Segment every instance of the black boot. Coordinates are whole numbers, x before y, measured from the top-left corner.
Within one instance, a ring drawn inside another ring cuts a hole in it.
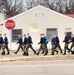
[[[38,53],[35,55],[39,55],[39,51]]]
[[[54,53],[53,51],[51,55],[54,55]]]
[[[9,52],[6,54],[9,55],[11,53]]]
[[[58,54],[58,51],[55,52]]]
[[[14,54],[17,54],[17,52],[14,52]]]
[[[2,52],[1,55],[5,55],[5,52]]]
[[[36,54],[36,51],[34,51],[34,54]]]
[[[24,51],[23,56],[29,56],[29,55],[26,51],[25,53]]]
[[[43,50],[41,54],[44,54],[44,52]]]
[[[45,53],[44,56],[48,54],[46,53]]]
[[[63,55],[66,55],[66,53],[63,53]]]
[[[27,54],[26,52],[26,56],[29,56],[28,52]]]

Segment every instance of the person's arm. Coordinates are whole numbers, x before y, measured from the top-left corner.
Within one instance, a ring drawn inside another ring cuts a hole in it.
[[[18,44],[20,41],[20,39],[19,39],[16,44]]]
[[[30,36],[30,41],[33,45],[32,39]]]

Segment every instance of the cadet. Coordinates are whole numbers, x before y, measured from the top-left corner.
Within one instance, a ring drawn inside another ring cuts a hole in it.
[[[34,53],[35,55],[36,53],[36,52],[32,46],[33,42],[32,41],[32,36],[31,38],[30,33],[27,33],[27,37],[28,43],[27,42],[28,46],[27,51],[30,47]]]
[[[62,53],[64,52],[62,51],[59,41],[60,43],[59,38],[56,34],[55,36],[55,39],[56,43],[55,48],[56,50],[58,46],[59,49],[61,54]]]
[[[64,51],[63,55],[66,55],[66,50],[70,51],[68,52],[73,52],[68,48],[69,42],[69,38],[66,32],[65,33],[65,37],[63,41],[64,43],[65,41]]]
[[[21,48],[23,52],[23,55],[25,55],[25,52],[22,45],[23,45],[22,39],[21,35],[18,35],[18,39],[19,37],[17,44],[19,44],[19,45],[16,52],[13,53],[17,54],[20,49]]]
[[[0,51],[2,48],[3,52],[0,54],[5,55],[3,47],[3,38],[1,33],[0,35]]]
[[[44,33],[43,35],[45,42],[45,55],[49,54],[48,53],[47,43],[48,45],[48,39],[45,35]]]
[[[45,40],[42,33],[41,35],[40,33],[40,42],[37,44],[40,44],[40,47],[37,54],[38,56],[41,50],[43,51],[41,52],[45,52]]]
[[[2,49],[4,49],[2,53],[3,54],[5,54],[5,48],[7,51],[7,55],[9,55],[10,54],[8,46],[8,39],[5,33],[4,36],[4,46],[6,46]]]
[[[24,34],[24,40],[23,44],[24,44],[25,55],[28,56],[29,56],[27,48],[28,48],[28,40],[26,36],[26,34]]]
[[[72,49],[74,46],[74,34],[72,34],[72,37],[70,42],[72,42],[72,44],[70,48],[72,51]]]
[[[52,54],[50,55],[54,55],[54,53],[55,51],[58,55],[58,51],[56,50],[55,49],[56,42],[55,37],[55,35],[52,35],[51,46],[52,44]]]
[[[1,50],[3,43],[3,38],[1,33],[0,35],[0,50]]]

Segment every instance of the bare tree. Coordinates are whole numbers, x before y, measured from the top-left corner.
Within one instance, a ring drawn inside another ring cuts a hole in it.
[[[73,0],[53,0],[51,4],[52,9],[61,13],[73,13],[73,3],[74,5]]]
[[[50,8],[51,7],[49,3],[51,1],[49,0],[26,0],[26,4],[25,7],[27,10],[36,6],[40,5]]]
[[[23,1],[25,2],[25,5],[22,1],[24,0],[0,0],[0,12],[3,12],[5,14],[6,18],[8,18],[16,15],[26,10],[30,9],[39,5],[42,5],[43,6],[51,9],[64,14],[65,13],[74,13],[74,0],[27,0]]]
[[[4,13],[7,19],[8,18],[9,18],[22,12],[23,12],[22,1],[22,0],[21,1],[17,0],[0,0],[0,8],[1,10],[0,11]]]

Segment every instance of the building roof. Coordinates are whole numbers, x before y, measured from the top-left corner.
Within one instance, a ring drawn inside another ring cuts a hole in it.
[[[1,25],[7,21],[7,20],[16,18],[22,16],[20,15],[24,15],[27,14],[27,13],[39,8],[41,8],[50,12],[61,16],[70,20],[73,20],[74,22],[74,19],[68,16],[66,16],[62,14],[50,9],[42,6],[40,5],[35,7],[34,7],[24,12],[12,17],[7,19],[0,23],[0,25]]]
[[[74,14],[66,14],[66,16],[68,16],[72,18],[74,18]]]

